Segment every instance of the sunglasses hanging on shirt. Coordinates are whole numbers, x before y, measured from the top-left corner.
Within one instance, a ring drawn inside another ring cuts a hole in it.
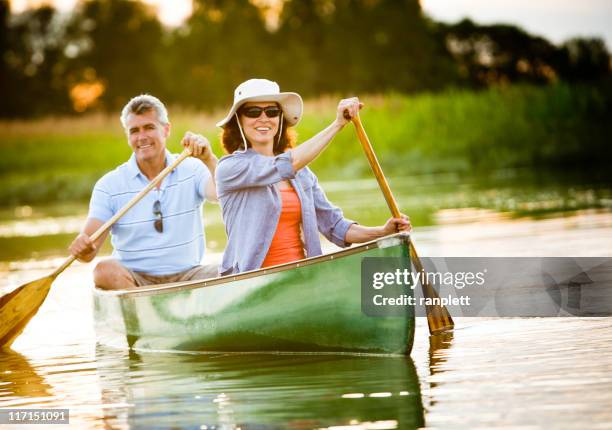
[[[156,200],[153,206],[153,213],[155,217],[154,226],[155,230],[160,233],[164,232],[163,231],[163,215],[161,211],[161,204],[159,200]]]

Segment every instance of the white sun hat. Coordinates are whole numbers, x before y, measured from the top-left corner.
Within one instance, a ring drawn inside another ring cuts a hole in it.
[[[299,94],[292,92],[280,92],[279,85],[275,82],[265,79],[249,79],[238,86],[234,92],[234,103],[226,117],[215,125],[218,127],[224,127],[233,117],[240,106],[247,102],[254,102],[258,101],[265,102],[277,102],[281,108],[288,125],[292,126],[297,124],[301,118],[303,107],[303,101]]]

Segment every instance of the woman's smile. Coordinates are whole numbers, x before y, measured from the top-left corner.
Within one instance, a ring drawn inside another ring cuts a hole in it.
[[[269,118],[263,110],[257,118],[251,118],[245,115],[241,115],[241,123],[246,137],[251,144],[255,147],[270,146],[270,150],[274,142],[274,138],[278,130],[280,117]],[[244,105],[244,108],[255,106],[264,108],[270,106],[276,106],[276,102],[249,102]]]

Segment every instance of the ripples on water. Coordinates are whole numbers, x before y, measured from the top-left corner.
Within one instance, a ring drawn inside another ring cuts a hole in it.
[[[9,351],[0,352],[0,408],[19,407],[70,408],[71,428],[200,428],[204,425],[217,428],[298,429],[325,428],[375,429],[433,427],[444,428],[508,427],[517,428],[612,428],[612,318],[460,319],[452,336],[429,338],[425,321],[418,318],[415,344],[411,357],[252,355],[191,355],[120,351],[96,345],[91,318],[90,266],[76,265],[58,279],[40,312]],[[581,255],[610,256],[612,224],[609,214],[593,214],[539,222],[523,221],[493,224],[450,224],[426,229],[415,235],[422,255],[483,255],[524,255],[526,249],[534,255],[568,255],[558,248],[567,243],[584,244],[578,251]],[[12,282],[24,282],[46,273],[62,259],[12,265]],[[545,240],[535,240],[543,230]]]
[[[23,407],[70,408],[71,422],[81,428],[197,428],[216,424],[218,428],[287,428],[304,429],[343,426],[347,428],[417,428],[425,425],[442,428],[508,427],[545,428],[585,428],[584,423],[611,423],[612,417],[609,406],[612,402],[612,320],[605,318],[583,320],[573,319],[460,321],[453,337],[438,338],[431,342],[421,324],[412,358],[401,357],[234,355],[195,355],[128,352],[81,344],[63,346],[68,355],[36,353],[35,359],[14,351],[0,354],[2,364],[1,407]]]

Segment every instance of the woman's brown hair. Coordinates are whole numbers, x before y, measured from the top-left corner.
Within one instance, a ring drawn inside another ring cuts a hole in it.
[[[234,115],[230,121],[225,125],[221,134],[221,141],[226,153],[231,154],[236,150],[243,149],[244,144],[237,122],[237,117]],[[278,135],[278,131],[274,138],[273,153],[276,155],[283,153],[288,149],[293,147],[297,139],[297,134],[293,128],[289,128],[286,121],[283,116],[282,135],[279,142]],[[251,147],[251,143],[247,140],[248,146]]]

